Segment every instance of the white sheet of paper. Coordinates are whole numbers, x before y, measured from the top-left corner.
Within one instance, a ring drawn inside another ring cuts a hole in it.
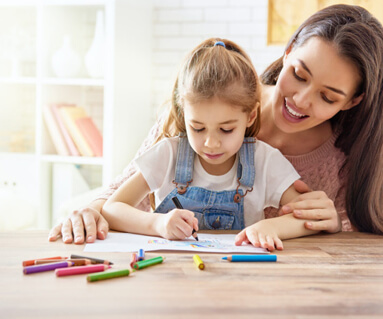
[[[168,240],[163,238],[126,233],[109,233],[105,240],[96,240],[95,243],[87,244],[84,249],[84,252],[134,252],[144,248],[145,251],[166,250],[170,250],[217,253],[270,253],[265,249],[261,248],[257,248],[249,244],[244,244],[241,246],[235,246],[234,242],[235,236],[234,234],[208,234],[198,233],[199,242],[192,237],[186,240],[178,241]]]

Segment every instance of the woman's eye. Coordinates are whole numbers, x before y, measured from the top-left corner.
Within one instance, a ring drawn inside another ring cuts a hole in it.
[[[196,133],[201,132],[205,129],[203,128],[198,129],[193,127],[192,127],[193,131],[198,132]]]
[[[333,104],[335,101],[328,99],[325,94],[322,94],[322,98],[326,103]]]
[[[230,130],[221,128],[221,131],[225,133],[232,133],[234,129],[228,129]]]
[[[293,70],[293,76],[299,81],[304,81],[306,80],[297,75],[296,71],[295,70],[294,68]]]

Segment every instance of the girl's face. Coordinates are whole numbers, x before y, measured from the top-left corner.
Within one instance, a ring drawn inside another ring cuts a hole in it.
[[[236,154],[242,145],[245,134],[246,128],[252,125],[255,120],[256,114],[256,110],[250,114],[243,112],[241,106],[233,106],[222,101],[217,98],[213,98],[196,104],[191,104],[186,100],[183,105],[186,130],[190,145],[198,155],[202,165],[207,172],[212,175],[222,175],[228,172],[234,164]]]
[[[273,98],[272,111],[275,125],[284,132],[288,133],[301,132],[321,125],[330,119],[340,111],[349,109],[361,102],[362,96],[353,98],[360,80],[356,67],[350,62],[339,56],[334,46],[314,36],[302,46],[288,52],[284,56],[284,64],[276,85]]]

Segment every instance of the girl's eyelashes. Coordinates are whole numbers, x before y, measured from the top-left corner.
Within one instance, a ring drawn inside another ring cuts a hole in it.
[[[203,128],[198,129],[191,126],[192,130],[196,132],[201,132],[205,129]]]
[[[198,129],[192,126],[189,127],[191,127],[193,131],[198,133],[201,132],[205,130],[205,128],[200,128]],[[234,129],[225,129],[221,128],[220,130],[224,133],[229,134],[227,133],[232,133]]]

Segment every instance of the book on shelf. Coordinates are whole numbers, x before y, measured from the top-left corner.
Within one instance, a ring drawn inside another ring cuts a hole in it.
[[[70,155],[75,156],[79,156],[80,154],[65,125],[62,119],[59,109],[62,107],[76,107],[75,105],[71,104],[51,104],[50,107],[54,117],[56,121],[56,125],[57,125],[65,142]]]
[[[86,141],[87,141],[95,156],[102,157],[103,153],[103,138],[100,132],[91,117],[81,117],[83,118],[79,118],[75,121],[80,131],[83,135]]]
[[[95,156],[95,155],[76,123],[76,120],[83,118],[88,117],[88,116],[84,108],[77,106],[73,107],[69,106],[60,106],[59,111],[63,121],[79,152],[82,156],[91,157]]]
[[[51,108],[47,105],[46,104],[43,108],[43,117],[47,128],[54,146],[58,155],[67,156],[70,154],[67,145],[60,129]]]

